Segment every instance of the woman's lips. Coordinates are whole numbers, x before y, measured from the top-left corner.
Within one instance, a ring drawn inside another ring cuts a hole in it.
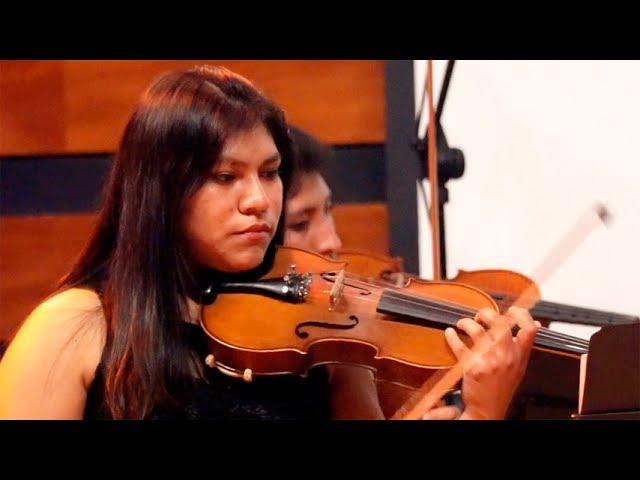
[[[238,235],[248,241],[253,242],[257,242],[268,241],[271,236],[271,228],[266,224],[254,224],[248,228],[238,233]]]

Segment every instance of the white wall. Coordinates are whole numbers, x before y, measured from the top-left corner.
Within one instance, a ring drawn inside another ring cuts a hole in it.
[[[640,255],[637,251],[640,244],[640,128],[640,61],[466,61],[456,61],[442,120],[450,146],[462,149],[467,160],[464,177],[449,182],[450,200],[445,209],[446,223],[447,273],[450,278],[460,269],[501,268],[531,274],[551,248],[597,200],[604,203],[614,215],[612,226],[596,228],[542,287],[543,299],[622,313],[640,314]],[[420,221],[421,251],[421,275],[429,279],[432,275],[430,228],[423,209]],[[434,84],[438,98],[446,61],[435,61]],[[422,89],[425,69],[424,62],[415,61],[416,90]]]

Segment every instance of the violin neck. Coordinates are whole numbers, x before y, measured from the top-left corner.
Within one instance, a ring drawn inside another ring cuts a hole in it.
[[[460,318],[466,317],[473,318],[477,311],[438,300],[432,300],[403,293],[397,290],[388,289],[383,292],[377,307],[377,312],[390,315],[388,320],[431,328],[439,328],[454,327]],[[539,328],[534,345],[539,349],[561,354],[580,355],[588,352],[589,341],[557,332],[544,328]],[[519,329],[516,325],[512,330],[515,335]]]
[[[640,318],[634,316],[579,307],[544,301],[539,301],[530,310],[531,315],[538,320],[556,321],[596,326],[607,326],[631,324],[640,322]]]
[[[440,301],[403,293],[399,290],[385,289],[382,294],[376,309],[379,313],[392,315],[388,320],[432,328],[454,327],[459,320],[464,317],[473,317],[476,313],[474,310]]]
[[[640,322],[640,318],[635,316],[603,311],[541,300],[528,310],[534,319],[541,321],[555,321],[578,324],[596,326],[608,326],[632,324]],[[514,297],[506,294],[491,292],[489,293],[499,306],[501,311],[506,310],[514,302]]]

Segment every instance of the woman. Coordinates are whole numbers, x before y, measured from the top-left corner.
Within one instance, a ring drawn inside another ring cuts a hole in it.
[[[223,68],[201,67],[186,71],[171,72],[158,78],[143,95],[126,126],[108,184],[98,222],[86,248],[57,293],[38,306],[21,327],[0,362],[0,418],[319,418],[340,417],[339,408],[348,408],[348,398],[359,393],[348,381],[330,381],[324,368],[315,368],[307,379],[282,376],[272,379],[258,379],[247,385],[202,366],[206,348],[198,322],[201,311],[199,304],[202,289],[220,280],[257,278],[268,270],[283,235],[282,207],[293,169],[291,146],[283,113],[245,79]],[[470,417],[498,416],[505,395],[517,385],[519,369],[512,369],[497,378],[501,381],[498,395],[487,390],[479,408],[469,410]],[[522,344],[515,349],[497,341],[501,354],[526,365],[527,341],[536,332],[529,319],[523,318]]]

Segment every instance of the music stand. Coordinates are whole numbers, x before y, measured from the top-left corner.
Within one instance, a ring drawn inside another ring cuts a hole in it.
[[[578,413],[571,416],[575,419],[640,419],[640,323],[626,325],[606,326],[591,337],[588,354],[582,356],[581,363],[580,388]]]

